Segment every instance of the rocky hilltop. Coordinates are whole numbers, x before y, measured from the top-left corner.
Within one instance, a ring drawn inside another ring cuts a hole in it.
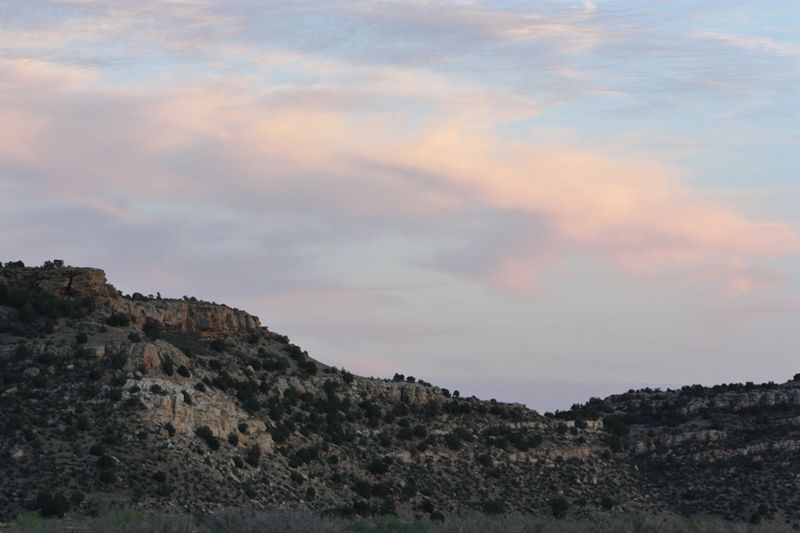
[[[244,311],[191,298],[171,299],[118,292],[99,269],[69,267],[55,260],[33,269],[14,261],[0,267],[0,518],[10,518],[23,509],[46,509],[54,500],[78,513],[91,513],[109,501],[149,509],[212,511],[223,508],[301,507],[347,514],[425,515],[435,519],[459,511],[583,514],[626,511],[712,513],[736,520],[800,522],[800,383],[733,384],[666,391],[642,390],[590,401],[545,417],[520,405],[480,400],[396,373],[393,379],[364,378],[322,363]]]

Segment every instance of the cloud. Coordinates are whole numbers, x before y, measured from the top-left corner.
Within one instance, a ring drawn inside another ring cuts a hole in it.
[[[766,36],[752,35],[740,35],[717,31],[693,32],[690,37],[700,40],[718,41],[736,48],[759,52],[765,52],[781,56],[787,56],[796,57],[800,56],[800,46],[790,42],[787,42]]]
[[[639,275],[650,276],[673,270],[702,280],[706,271],[718,272],[733,292],[767,286],[754,275],[760,262],[798,253],[800,246],[797,228],[785,223],[756,220],[690,186],[684,170],[641,157],[599,151],[566,142],[536,143],[512,139],[502,132],[503,117],[490,108],[448,105],[465,97],[463,89],[431,76],[422,79],[438,87],[430,99],[413,81],[414,71],[398,74],[394,68],[372,72],[372,79],[354,90],[359,99],[372,102],[364,113],[353,113],[352,90],[338,85],[314,87],[311,92],[323,96],[307,107],[308,87],[283,87],[277,92],[242,90],[237,81],[216,79],[171,86],[166,90],[146,85],[131,89],[102,83],[92,69],[18,60],[1,63],[3,93],[14,97],[15,107],[0,117],[23,134],[9,144],[0,166],[25,162],[31,203],[43,189],[54,202],[101,212],[123,224],[137,226],[176,208],[216,223],[213,213],[229,212],[234,229],[299,218],[327,230],[317,231],[315,239],[367,240],[396,232],[413,239],[435,234],[440,251],[421,260],[512,294],[533,290],[543,274],[563,259],[576,255],[592,255]],[[399,113],[391,104],[400,94],[431,111],[420,115]],[[478,231],[461,222],[477,215]]]

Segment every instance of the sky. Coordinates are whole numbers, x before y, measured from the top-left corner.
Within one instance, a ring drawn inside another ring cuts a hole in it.
[[[324,362],[370,376],[412,375],[471,394],[549,410],[635,386],[785,380],[800,370],[800,7],[798,1],[500,1],[36,0],[0,0],[0,259],[39,264],[48,258],[105,269],[111,282],[123,291],[197,296],[250,311]]]

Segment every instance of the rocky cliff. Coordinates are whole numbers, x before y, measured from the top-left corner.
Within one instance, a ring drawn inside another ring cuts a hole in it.
[[[110,498],[129,506],[165,509],[211,510],[227,507],[292,506],[359,514],[441,515],[473,509],[489,512],[549,513],[557,505],[576,515],[624,511],[712,513],[740,520],[781,520],[800,523],[800,383],[733,384],[666,391],[642,390],[589,401],[568,411],[542,416],[521,406],[467,397],[397,374],[393,380],[358,377],[315,360],[285,337],[260,326],[258,318],[230,307],[187,299],[178,300],[119,294],[98,269],[64,267],[59,263],[36,269],[13,264],[0,268],[0,503],[0,519],[35,506],[40,491],[61,491],[72,499],[75,512],[91,512]]]
[[[105,273],[101,269],[54,266],[47,268],[29,268],[12,266],[0,269],[0,283],[39,300],[43,298],[80,302],[87,302],[104,317],[114,313],[126,316],[138,326],[143,326],[148,322],[154,322],[166,331],[178,333],[191,333],[209,337],[220,337],[228,335],[244,335],[256,332],[260,329],[260,319],[243,311],[223,305],[189,299],[175,299],[147,298],[142,295],[124,296],[107,282]]]

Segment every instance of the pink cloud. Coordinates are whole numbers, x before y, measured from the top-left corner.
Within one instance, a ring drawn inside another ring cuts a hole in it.
[[[427,76],[423,81],[437,85],[435,96],[425,101],[425,90],[414,88],[414,70],[399,74],[395,68],[377,73],[357,90],[377,102],[369,113],[350,113],[336,96],[352,89],[333,85],[325,90],[330,106],[323,101],[311,108],[270,105],[269,90],[245,90],[237,83],[214,79],[185,86],[120,88],[100,83],[96,72],[37,61],[2,62],[2,91],[13,96],[16,107],[6,108],[0,119],[20,134],[0,152],[5,161],[38,155],[35,162],[53,197],[63,196],[133,223],[147,216],[114,200],[119,196],[164,203],[190,201],[200,204],[217,205],[258,216],[263,201],[280,202],[281,197],[302,203],[311,200],[330,213],[369,225],[378,220],[397,228],[421,219],[427,224],[477,208],[512,213],[527,213],[547,222],[548,239],[529,242],[525,225],[510,227],[513,246],[492,251],[485,268],[472,271],[483,283],[516,293],[533,287],[559,258],[588,253],[643,276],[674,269],[720,272],[732,292],[769,286],[749,274],[761,261],[793,255],[800,251],[799,231],[791,224],[753,219],[689,186],[684,170],[641,157],[600,152],[569,143],[541,144],[513,140],[498,132],[497,106],[461,108],[443,103],[473,97],[443,78]],[[393,99],[407,91],[434,110],[429,116],[406,116],[392,108]],[[201,182],[210,164],[222,165]],[[399,89],[387,91],[387,80],[397,82]],[[315,61],[308,61],[310,71],[320,67]],[[171,163],[185,160],[186,169]],[[66,179],[61,169],[71,169]]]

